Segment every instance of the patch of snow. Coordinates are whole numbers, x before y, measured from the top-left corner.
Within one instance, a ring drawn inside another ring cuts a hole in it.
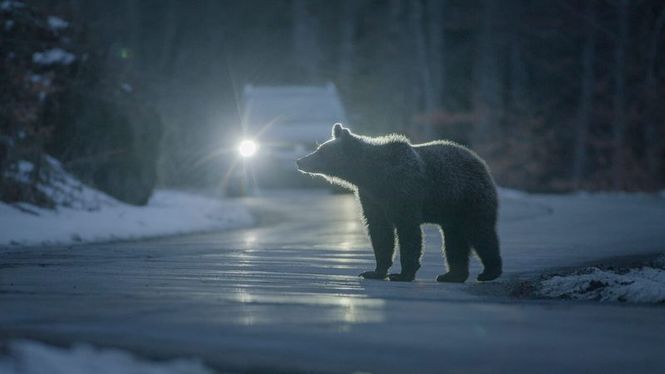
[[[17,166],[19,173],[31,173],[34,169],[34,165],[30,162],[24,160],[20,160],[19,162],[18,160]]]
[[[46,86],[50,86],[51,82],[51,79],[45,76],[38,74],[31,74],[29,77],[30,82],[34,84],[38,84]]]
[[[214,372],[195,359],[177,359],[168,361],[156,362],[144,360],[134,356],[129,352],[117,349],[98,349],[86,344],[77,344],[70,349],[54,347],[37,342],[24,340],[11,343],[9,347],[9,356],[0,359],[0,372],[4,374],[87,374],[91,373],[100,374],[126,373],[131,374],[211,374]]]
[[[90,211],[98,210],[104,206],[115,206],[120,203],[111,197],[82,183],[73,176],[64,170],[60,162],[51,157],[47,156],[45,160],[47,165],[41,171],[41,175],[37,184],[36,188],[51,198],[57,206]],[[34,163],[24,160],[19,160],[15,171],[4,176],[21,183],[30,183],[33,177],[32,174],[35,169]]]
[[[642,198],[665,197],[665,196],[659,192],[637,192],[615,191],[578,191],[570,195],[576,197],[585,199],[598,198],[626,199]]]
[[[41,52],[37,52],[33,53],[32,59],[34,63],[43,65],[60,64],[68,65],[75,61],[76,58],[75,55],[60,48],[55,48]]]
[[[0,203],[0,246],[19,245],[58,244],[69,244],[77,242],[107,241],[125,239],[135,239],[250,226],[253,222],[253,218],[246,208],[239,203],[214,199],[183,192],[167,190],[157,190],[147,205],[142,207],[129,205],[115,200],[113,205],[105,205],[97,210],[84,210],[66,207],[59,207],[54,210],[45,209],[25,204],[19,209],[11,205]]]
[[[546,297],[575,299],[576,300],[594,300],[615,302],[648,303],[665,303],[665,270],[647,266],[639,268],[631,269],[624,273],[619,273],[594,267],[580,273],[562,276],[555,276],[541,282],[541,288],[539,294]]]
[[[497,191],[499,195],[500,196],[504,198],[519,199],[524,198],[528,196],[528,193],[524,191],[502,187],[497,187]]]
[[[1,2],[0,3],[0,10],[7,11],[8,11],[14,8],[20,8],[24,7],[24,4],[20,2],[11,0],[5,0]]]
[[[54,30],[58,30],[63,29],[69,27],[69,23],[58,17],[54,16],[50,16],[47,18],[47,22],[50,28]]]
[[[53,200],[57,206],[90,211],[98,210],[107,206],[117,206],[120,202],[106,194],[90,187],[81,182],[72,175],[65,171],[63,167],[59,161],[47,155],[46,161],[49,167],[48,184],[38,186],[39,189]]]
[[[61,164],[51,157],[47,157],[45,166],[39,172],[46,173],[49,183],[37,183],[36,188],[51,198],[56,205],[56,209],[47,209],[23,203],[10,205],[0,202],[0,247],[14,245],[67,244],[77,242],[106,241],[124,239],[134,239],[251,226],[254,221],[246,207],[240,203],[210,198],[190,193],[170,190],[157,190],[146,206],[135,206],[123,203],[104,193],[86,185],[64,170]],[[9,177],[23,183],[30,183],[35,166],[30,162],[23,160],[17,163],[16,169]]]

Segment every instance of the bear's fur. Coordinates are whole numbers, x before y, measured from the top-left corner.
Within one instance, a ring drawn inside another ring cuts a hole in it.
[[[333,138],[319,146],[317,150],[296,162],[299,170],[306,173],[322,176],[330,181],[353,189],[361,205],[376,260],[376,269],[361,274],[363,278],[384,279],[393,262],[396,233],[400,248],[401,273],[388,275],[391,281],[412,281],[419,267],[422,250],[422,223],[438,224],[443,231],[448,272],[439,276],[437,280],[443,282],[463,282],[467,279],[470,251],[472,247],[484,265],[484,270],[477,278],[481,281],[493,280],[501,275],[502,266],[496,229],[498,203],[495,185],[486,165],[475,153],[460,145],[447,141],[435,141],[423,144],[412,145],[406,137],[395,135],[374,138],[354,134],[339,124],[334,124],[332,132]]]

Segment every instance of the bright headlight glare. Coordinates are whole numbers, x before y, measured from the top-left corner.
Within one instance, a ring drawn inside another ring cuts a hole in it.
[[[248,157],[252,157],[257,152],[258,148],[258,144],[255,142],[251,140],[244,140],[242,141],[241,141],[238,147],[238,151],[241,156],[246,158]]]

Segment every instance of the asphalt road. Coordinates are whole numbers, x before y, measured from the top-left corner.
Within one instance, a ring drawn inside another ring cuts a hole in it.
[[[207,364],[223,371],[274,371],[403,373],[479,372],[664,372],[665,366],[665,311],[662,307],[516,299],[476,291],[493,286],[469,281],[466,285],[440,284],[433,280],[444,271],[437,230],[427,228],[425,257],[415,283],[361,280],[356,274],[373,268],[373,257],[351,195],[288,195],[249,199],[247,203],[261,214],[263,224],[253,229],[183,236],[144,241],[51,248],[26,248],[0,251],[0,343],[17,338],[30,338],[63,345],[82,341],[128,349],[152,358],[199,357]],[[665,199],[642,197],[533,197],[502,199],[500,230],[506,273],[499,281],[506,282],[520,274],[579,264],[615,256],[655,253],[665,249]],[[472,280],[480,269],[477,260],[473,259]]]

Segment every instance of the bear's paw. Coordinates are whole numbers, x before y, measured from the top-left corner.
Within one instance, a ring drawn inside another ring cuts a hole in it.
[[[386,278],[387,274],[385,273],[381,273],[374,271],[367,271],[360,274],[358,275],[361,277],[365,279],[377,279],[382,280]]]
[[[389,274],[388,276],[391,281],[405,282],[409,282],[414,280],[415,278],[415,274],[414,274],[392,273],[394,274]]]
[[[498,278],[502,273],[502,271],[499,267],[494,269],[487,269],[485,270],[477,276],[477,280],[481,282],[485,282],[494,280]]]
[[[463,283],[467,280],[468,276],[468,272],[449,272],[438,276],[437,279],[438,282],[451,283]]]

